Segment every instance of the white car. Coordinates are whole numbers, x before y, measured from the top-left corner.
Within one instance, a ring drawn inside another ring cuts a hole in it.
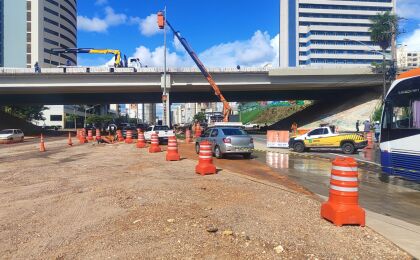
[[[1,131],[0,132],[0,143],[6,143],[19,142],[23,142],[24,140],[24,133],[19,129],[5,129]]]
[[[169,137],[170,136],[174,136],[174,132],[168,126],[164,125],[159,125],[155,126],[151,126],[146,130],[144,134],[146,142],[151,140],[151,135],[154,131],[155,132],[157,133],[159,138],[159,142],[167,142]]]

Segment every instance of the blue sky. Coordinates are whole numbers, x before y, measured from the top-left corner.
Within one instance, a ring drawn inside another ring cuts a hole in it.
[[[230,67],[239,64],[243,66],[263,66],[267,64],[277,65],[278,55],[279,0],[213,0],[209,1],[185,0],[84,0],[78,2],[78,46],[82,47],[119,49],[129,57],[134,56],[139,57],[143,63],[149,66],[162,66],[163,57],[163,33],[157,29],[155,14],[166,5],[168,12],[168,19],[177,30],[185,37],[207,66],[212,67]],[[400,37],[399,42],[407,44],[410,49],[420,50],[420,17],[417,13],[420,8],[420,0],[398,0],[398,14],[407,19],[403,23],[404,34]],[[172,34],[168,34],[169,53],[168,62],[169,66],[193,66],[192,62],[179,45],[173,42]],[[109,61],[112,57],[103,55],[86,55],[79,55],[79,64],[84,65],[102,65]]]

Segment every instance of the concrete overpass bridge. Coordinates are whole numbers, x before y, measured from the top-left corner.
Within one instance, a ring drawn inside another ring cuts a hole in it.
[[[70,67],[66,68],[44,68],[41,73],[34,73],[33,69],[0,68],[0,104],[51,104],[122,103],[156,103],[161,102],[161,90],[164,80],[162,68],[143,68],[139,69],[131,68],[79,67]],[[373,73],[369,68],[344,68],[300,68],[278,69],[246,68],[242,69],[230,68],[209,69],[226,98],[230,101],[280,100],[295,99],[327,100],[333,98],[344,97],[371,90],[380,90],[382,79],[381,75]],[[198,70],[194,68],[169,68],[167,74],[167,88],[169,89],[171,102],[207,102],[218,101],[215,96],[210,86]]]

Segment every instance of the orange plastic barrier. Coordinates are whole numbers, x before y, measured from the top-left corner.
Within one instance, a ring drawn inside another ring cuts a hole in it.
[[[347,224],[357,224],[361,226],[365,226],[365,211],[358,205],[358,174],[357,163],[354,158],[346,157],[337,157],[332,164],[330,184],[329,200],[326,203],[322,204],[321,211],[321,216],[335,224],[337,226],[341,226]]]
[[[216,168],[214,164],[213,163],[213,157],[211,147],[211,143],[207,141],[203,141],[200,143],[199,160],[198,164],[196,167],[196,173],[203,175],[217,174],[216,173]]]
[[[157,153],[162,151],[159,145],[159,143],[158,134],[156,133],[152,133],[151,138],[151,146],[149,148],[149,153]]]
[[[268,131],[267,132],[267,147],[273,147],[288,148],[289,136],[289,132],[287,131],[278,131],[270,130]]]
[[[145,148],[146,146],[146,144],[144,134],[141,130],[138,130],[138,140],[136,146],[138,148]]]
[[[40,150],[39,148],[40,152],[45,152],[46,150],[44,140],[43,134],[41,134],[40,141]]]
[[[180,160],[180,156],[178,152],[178,149],[177,140],[175,136],[170,136],[168,139],[168,144],[167,149],[166,160],[169,161],[178,161]]]
[[[69,131],[68,140],[68,145],[70,146],[74,145],[73,144],[71,137],[71,133]]]
[[[373,149],[373,134],[372,132],[368,132],[366,136],[367,137],[368,145],[365,147],[368,149]]]
[[[88,130],[88,135],[87,140],[89,141],[93,141],[94,140],[93,137],[93,130]]]
[[[132,130],[127,130],[126,135],[125,143],[129,144],[133,143],[132,134]]]

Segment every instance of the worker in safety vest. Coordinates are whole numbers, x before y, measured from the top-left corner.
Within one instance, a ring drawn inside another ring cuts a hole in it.
[[[294,135],[298,134],[297,133],[298,126],[296,122],[292,123],[291,129],[292,131],[293,136]]]

